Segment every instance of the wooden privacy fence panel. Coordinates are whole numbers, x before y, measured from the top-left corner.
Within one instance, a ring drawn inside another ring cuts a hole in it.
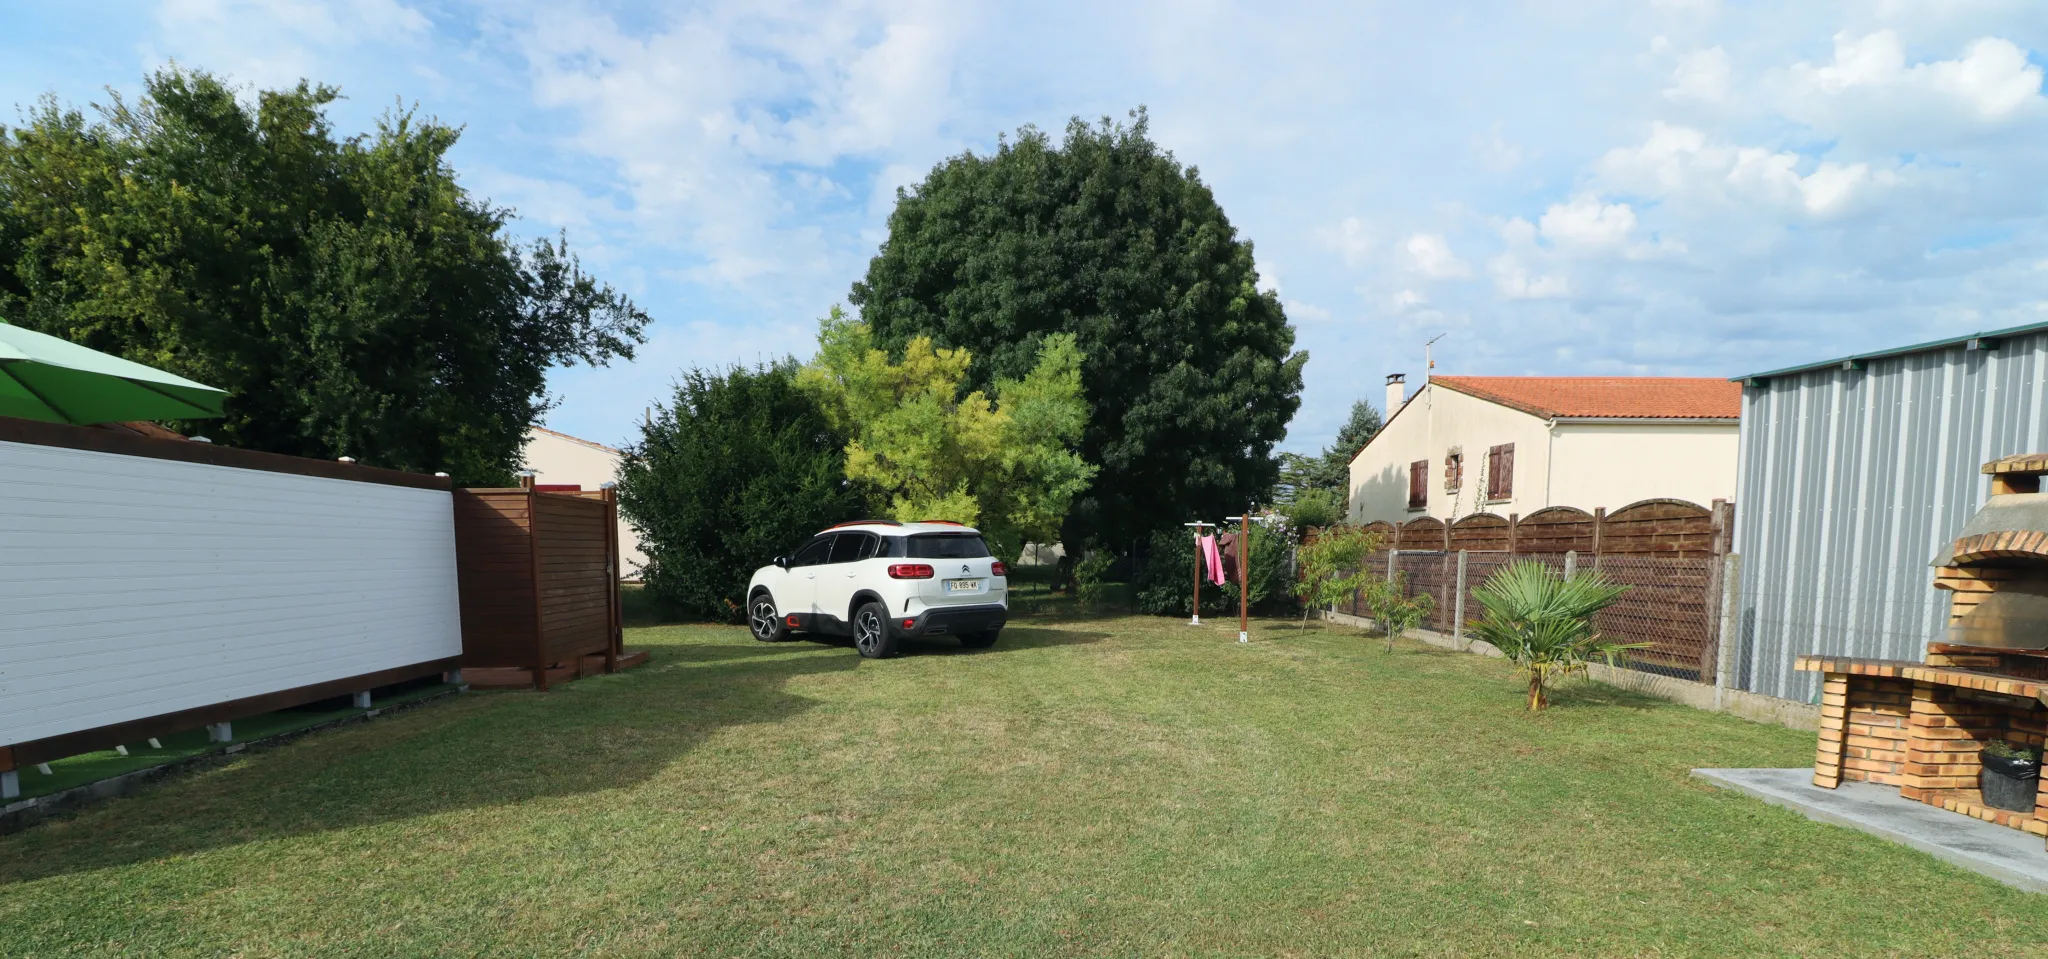
[[[1451,525],[1450,550],[1506,550],[1510,548],[1510,526],[1507,518],[1489,513],[1476,513],[1460,519]]]
[[[456,539],[461,588],[465,666],[531,669],[536,686],[546,689],[548,668],[603,654],[609,669],[621,652],[617,589],[616,504],[609,491],[547,492],[522,489],[467,489],[456,491]]]
[[[1369,557],[1366,568],[1383,580],[1391,568],[1409,596],[1428,594],[1435,604],[1423,627],[1445,633],[1457,632],[1458,564],[1465,565],[1463,607],[1467,626],[1485,615],[1473,592],[1498,570],[1515,561],[1537,561],[1560,573],[1569,565],[1596,570],[1629,589],[1615,605],[1595,616],[1594,626],[1615,642],[1649,644],[1629,657],[1633,668],[1712,683],[1720,633],[1722,578],[1733,525],[1733,504],[1718,500],[1709,508],[1678,500],[1646,500],[1612,513],[1552,506],[1525,518],[1475,514],[1446,527],[1435,519],[1418,519],[1403,525],[1373,524],[1392,546]],[[1354,615],[1371,615],[1361,595],[1339,606]]]

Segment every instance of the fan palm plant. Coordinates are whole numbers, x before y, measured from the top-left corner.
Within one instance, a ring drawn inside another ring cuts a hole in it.
[[[1616,602],[1627,589],[1590,570],[1562,578],[1537,561],[1517,561],[1494,574],[1472,593],[1485,609],[1485,617],[1472,628],[1477,637],[1493,645],[1528,676],[1528,708],[1534,712],[1547,706],[1547,688],[1553,681],[1583,670],[1597,658],[1613,665],[1626,651],[1649,645],[1606,643],[1590,622],[1593,615]]]

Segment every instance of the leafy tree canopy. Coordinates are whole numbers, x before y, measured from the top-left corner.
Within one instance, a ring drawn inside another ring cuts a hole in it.
[[[649,561],[644,577],[649,595],[671,611],[720,620],[738,619],[751,572],[828,525],[859,517],[862,498],[845,483],[843,435],[837,432],[813,398],[796,385],[797,364],[789,360],[770,366],[715,374],[693,369],[678,383],[672,402],[657,409],[622,462],[618,484],[620,511],[639,534]]]
[[[1088,409],[1081,397],[1081,356],[1071,334],[1045,337],[1035,364],[1020,378],[995,380],[992,399],[980,390],[962,392],[972,360],[965,350],[935,348],[927,337],[915,337],[904,347],[900,362],[875,344],[870,328],[836,308],[821,322],[819,355],[801,374],[800,383],[818,397],[832,426],[851,438],[846,447],[846,476],[870,492],[878,509],[904,521],[946,519],[978,526],[999,555],[1014,559],[1026,542],[1054,539],[1072,500],[1095,472],[1072,448],[1086,429]]]
[[[521,247],[505,234],[509,211],[467,194],[445,158],[460,131],[402,110],[383,117],[374,134],[336,139],[324,111],[339,93],[326,85],[259,92],[250,103],[207,73],[171,69],[152,75],[135,103],[114,96],[95,122],[47,97],[17,130],[0,128],[0,318],[231,391],[225,420],[202,422],[207,435],[236,446],[322,458],[349,455],[378,466],[450,472],[459,484],[509,482],[528,426],[547,408],[544,374],[553,365],[630,357],[648,317],[624,297],[585,274],[561,240]]]
[[[917,187],[899,193],[886,242],[850,295],[882,346],[898,349],[919,336],[970,354],[966,385],[973,390],[1027,375],[1052,336],[1069,333],[1080,347],[1080,383],[1092,411],[1079,451],[1101,471],[1075,505],[1064,539],[1073,548],[1090,539],[1123,547],[1192,516],[1212,517],[1239,511],[1268,492],[1278,473],[1270,452],[1298,407],[1304,361],[1276,295],[1258,288],[1251,244],[1239,238],[1199,175],[1151,142],[1142,109],[1127,124],[1070,122],[1060,145],[1030,126],[988,156],[961,154],[940,164]]]

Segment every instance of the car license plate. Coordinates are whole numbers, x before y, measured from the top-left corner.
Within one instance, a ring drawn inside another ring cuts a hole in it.
[[[946,581],[946,588],[948,592],[972,592],[977,590],[980,581],[972,579],[954,579]]]

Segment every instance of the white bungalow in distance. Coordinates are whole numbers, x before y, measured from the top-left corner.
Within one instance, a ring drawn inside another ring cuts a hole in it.
[[[1388,376],[1386,425],[1354,457],[1350,466],[1350,519],[1357,524],[1381,521],[1399,524],[1425,516],[1449,522],[1476,512],[1527,515],[1549,506],[1613,510],[1644,499],[1685,499],[1703,506],[1735,494],[1740,384],[1713,378],[1434,376],[1411,397],[1405,397],[1405,375]]]

